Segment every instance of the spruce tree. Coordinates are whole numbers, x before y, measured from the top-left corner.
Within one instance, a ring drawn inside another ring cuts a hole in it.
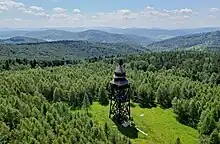
[[[88,113],[88,111],[90,107],[90,103],[89,98],[87,93],[85,93],[83,101],[83,105],[82,108],[86,110]]]
[[[104,88],[102,87],[100,87],[99,90],[99,95],[98,93],[99,97],[99,101],[101,105],[108,105],[109,103],[108,96]]]
[[[220,139],[218,131],[215,129],[212,133],[209,140],[209,144],[219,144],[220,143]]]
[[[179,136],[176,140],[175,144],[181,144],[181,143]]]

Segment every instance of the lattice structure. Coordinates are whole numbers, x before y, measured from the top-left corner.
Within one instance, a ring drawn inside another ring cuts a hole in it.
[[[130,119],[130,84],[128,80],[126,78],[126,72],[122,61],[121,59],[118,66],[117,66],[115,71],[113,80],[110,83],[111,92],[110,99],[110,107],[109,118],[113,118],[114,119],[120,123],[122,123],[125,121],[129,121]]]

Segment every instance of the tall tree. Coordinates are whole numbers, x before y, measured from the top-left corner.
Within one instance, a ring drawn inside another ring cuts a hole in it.
[[[210,136],[209,143],[210,144],[219,144],[220,142],[220,137],[219,132],[215,129]]]
[[[179,136],[176,140],[175,144],[181,144],[181,143]]]
[[[105,89],[103,88],[105,87],[100,87],[99,90],[98,97],[99,95],[99,100],[100,104],[104,105],[108,105],[109,104],[108,95]]]
[[[90,107],[90,103],[89,98],[87,93],[85,93],[83,100],[83,104],[82,108],[86,110],[88,113],[88,111]]]

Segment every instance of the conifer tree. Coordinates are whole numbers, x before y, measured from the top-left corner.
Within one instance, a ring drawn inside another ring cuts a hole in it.
[[[210,136],[209,143],[210,144],[219,144],[220,142],[220,136],[218,131],[216,130],[218,129],[215,129]]]
[[[180,138],[178,137],[175,143],[176,144],[181,144]]]
[[[86,110],[88,114],[88,111],[90,107],[90,102],[88,96],[88,94],[86,92],[83,99],[83,104],[82,108]]]
[[[99,97],[99,100],[100,104],[104,105],[108,105],[109,103],[108,96],[104,88],[105,87],[100,87],[99,90],[99,95],[98,93]]]

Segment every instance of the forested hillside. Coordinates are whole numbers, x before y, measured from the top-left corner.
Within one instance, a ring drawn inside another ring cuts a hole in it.
[[[27,44],[23,44],[5,45],[0,45],[0,57],[1,59],[6,58],[16,58],[37,59],[63,59],[61,58],[70,59],[77,59],[93,57],[105,56],[114,55],[121,55],[135,53],[146,52],[150,52],[146,48],[138,45],[127,44],[119,43],[115,44],[105,43],[96,43],[84,41],[58,41],[54,42],[32,43]]]
[[[162,40],[174,37],[193,34],[199,33],[210,32],[220,30],[220,27],[208,27],[204,28],[186,29],[166,29],[154,28],[150,29],[144,28],[132,27],[134,28],[127,28],[123,29],[117,28],[105,28],[101,29],[100,27],[101,30],[114,33],[125,34],[130,34],[140,36],[148,37],[152,38],[156,40]]]
[[[220,31],[214,31],[216,32],[211,32],[195,34],[192,35],[180,36],[165,40],[153,43],[147,46],[147,48],[153,51],[161,51],[178,50],[187,50],[191,49],[200,50],[210,50],[215,49],[215,50],[220,48],[219,46],[220,44]]]
[[[129,34],[120,34],[110,33],[98,30],[92,30],[92,29],[84,31],[76,32],[67,31],[63,30],[47,29],[49,30],[31,31],[25,31],[27,32],[21,31],[15,31],[13,36],[13,31],[3,32],[2,33],[4,34],[0,34],[0,36],[6,37],[10,36],[11,37],[19,36],[32,38],[45,40],[49,41],[68,40],[76,40],[74,41],[84,40],[92,42],[97,42],[116,43],[127,43],[132,44],[147,45],[155,41],[153,39],[148,37],[140,36]]]
[[[16,71],[10,68],[18,64],[18,60],[13,62],[13,60],[2,61],[3,70],[0,74],[1,81],[0,82],[0,99],[1,103],[0,114],[1,130],[0,137],[6,143],[26,142],[55,143],[83,143],[87,142],[96,143],[129,143],[128,138],[130,138],[132,143],[140,141],[144,143],[169,143],[178,141],[179,136],[181,143],[193,143],[216,144],[220,143],[220,130],[219,125],[220,113],[219,109],[220,105],[220,71],[219,67],[220,53],[188,52],[165,52],[161,53],[155,53],[125,56],[121,58],[125,61],[127,72],[127,76],[132,85],[132,102],[138,104],[143,112],[152,110],[155,113],[149,113],[148,117],[159,114],[153,108],[159,106],[165,110],[170,109],[175,114],[178,122],[198,130],[200,136],[196,137],[190,133],[189,127],[183,131],[174,132],[167,124],[166,129],[170,135],[163,134],[164,129],[158,129],[157,125],[160,125],[162,120],[153,120],[147,125],[138,124],[149,134],[149,137],[125,137],[117,131],[106,124],[101,123],[96,123],[96,115],[99,111],[89,111],[89,103],[98,102],[105,105],[108,104],[108,84],[111,78],[116,64],[119,58],[110,58],[89,59],[82,61],[67,64],[66,62],[59,64],[66,66],[52,67],[53,65],[36,65],[34,69],[30,69],[30,63],[23,63],[24,70]],[[141,120],[142,119],[133,112],[138,109],[133,108],[132,115]],[[8,70],[4,69],[4,65],[10,65]],[[149,127],[150,123],[154,123],[155,127]],[[87,109],[84,111],[78,110],[81,108]]]
[[[109,33],[105,32],[96,30],[86,30],[88,31],[78,32],[80,33],[75,33],[75,39],[82,40],[87,40],[93,42],[98,42],[115,43],[123,43],[134,44],[143,45],[147,45],[154,42],[154,40],[152,38],[140,36],[130,34],[129,36],[128,34],[126,35],[121,34]]]
[[[17,37],[13,37],[6,39],[0,39],[0,44],[15,44],[30,43],[34,43],[47,42],[41,39],[33,38],[32,38],[20,36],[15,36]]]
[[[84,31],[90,30],[95,31],[100,31],[114,34],[127,35],[133,35],[142,37],[149,38],[156,40],[162,40],[174,37],[199,33],[210,32],[216,31],[220,30],[220,27],[206,27],[202,28],[186,29],[171,29],[151,28],[140,28],[136,27],[126,28],[106,27],[94,27],[90,28],[86,27],[78,27],[74,28],[56,28],[56,30],[52,29],[48,29],[44,28],[38,29],[0,29],[0,37],[4,37],[25,36],[32,36],[36,37],[37,36],[41,37],[44,36],[45,38],[49,38],[49,36],[53,37],[54,38],[65,38],[69,37],[70,38],[73,33],[77,33],[79,34]]]

